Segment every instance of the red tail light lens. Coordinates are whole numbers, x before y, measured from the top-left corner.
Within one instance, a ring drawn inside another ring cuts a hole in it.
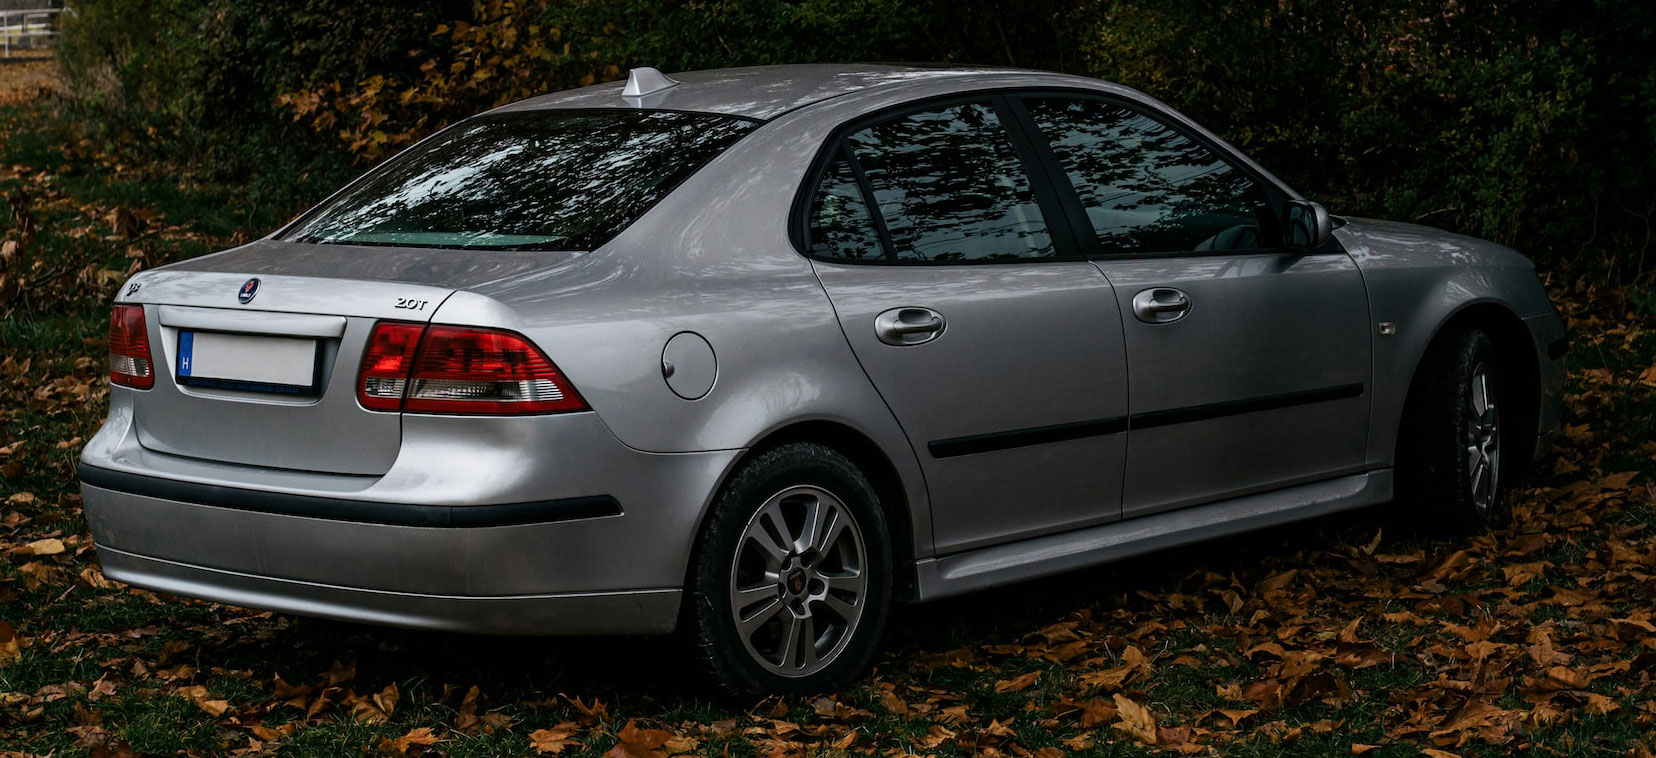
[[[445,326],[430,326],[387,322],[377,325],[365,355],[358,397],[365,407],[378,410],[402,410],[410,412],[492,415],[557,413],[589,409],[570,383],[542,352],[520,335],[500,330]]]
[[[365,350],[358,388],[358,400],[364,407],[374,410],[396,411],[401,409],[415,353],[425,329],[425,325],[393,322],[381,322],[376,325]]]
[[[112,383],[140,389],[152,389],[155,380],[143,308],[140,304],[115,305],[110,321],[109,340],[109,355],[110,379]]]
[[[550,360],[524,338],[511,332],[443,326],[429,327],[417,358],[404,410],[412,412],[495,414],[545,413],[585,410],[586,405]]]

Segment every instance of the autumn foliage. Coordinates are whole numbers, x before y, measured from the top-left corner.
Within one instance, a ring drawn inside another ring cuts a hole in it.
[[[6,303],[0,370],[0,755],[568,755],[647,758],[687,755],[1059,756],[1159,753],[1450,755],[1650,754],[1656,719],[1656,531],[1656,441],[1656,303],[1647,287],[1612,287],[1578,269],[1555,272],[1548,280],[1576,338],[1563,447],[1514,498],[1513,522],[1482,536],[1450,538],[1384,509],[1133,561],[1115,567],[898,611],[894,632],[869,679],[843,692],[796,700],[712,704],[684,676],[683,657],[669,641],[616,640],[590,644],[470,638],[341,625],[190,601],[127,588],[102,577],[80,508],[73,461],[106,410],[101,328],[109,298],[128,271],[220,248],[244,233],[213,215],[238,199],[196,204],[211,186],[167,190],[167,175],[102,156],[62,127],[39,133],[38,111],[9,112],[0,123],[0,189],[11,201],[1,231],[21,294]]]
[[[1330,3],[1271,3],[1214,10],[1181,1],[1063,7],[883,3],[419,3],[335,12],[329,3],[143,1],[83,7],[80,68],[66,71],[77,101],[0,102],[0,754],[0,756],[273,755],[843,756],[1013,756],[1186,754],[1432,756],[1652,755],[1656,722],[1656,309],[1647,261],[1652,97],[1648,12],[1640,3],[1390,4],[1363,14]],[[107,411],[103,331],[113,291],[131,272],[219,249],[267,231],[340,178],[451,120],[527,94],[616,77],[627,67],[878,58],[1011,62],[1111,74],[1162,95],[1255,150],[1306,190],[1394,216],[1495,233],[1541,257],[1549,288],[1573,335],[1561,449],[1516,493],[1512,522],[1476,537],[1446,537],[1392,507],[1182,550],[1090,572],[899,610],[873,675],[843,692],[756,703],[714,702],[683,676],[682,657],[668,641],[495,640],[358,627],[220,606],[125,588],[100,574],[75,487],[75,456]]]

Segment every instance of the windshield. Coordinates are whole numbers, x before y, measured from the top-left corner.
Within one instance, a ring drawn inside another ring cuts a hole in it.
[[[487,249],[591,250],[613,237],[696,170],[756,125],[753,121],[709,114],[605,109],[523,111],[484,116],[465,121],[395,157],[346,192],[304,218],[284,239],[308,243]]]

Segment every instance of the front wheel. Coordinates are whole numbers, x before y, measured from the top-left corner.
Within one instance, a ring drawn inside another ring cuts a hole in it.
[[[765,452],[743,467],[719,495],[696,548],[688,589],[692,595],[688,627],[704,664],[721,684],[736,695],[806,694],[836,689],[863,673],[873,656],[888,614],[892,568],[888,532],[877,494],[862,473],[846,458],[830,448],[810,443],[790,443]]]
[[[1418,517],[1461,531],[1477,530],[1504,518],[1503,421],[1502,386],[1495,346],[1486,334],[1474,329],[1459,329],[1442,335],[1429,350],[1409,399],[1399,453],[1400,493],[1412,504]]]

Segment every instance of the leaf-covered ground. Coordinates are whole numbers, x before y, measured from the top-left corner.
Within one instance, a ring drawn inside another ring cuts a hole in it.
[[[1564,447],[1516,497],[1513,524],[1473,539],[1432,537],[1381,508],[930,605],[900,608],[873,674],[845,692],[743,705],[710,700],[687,684],[673,646],[651,639],[502,639],[397,631],[273,615],[135,591],[102,578],[76,495],[73,461],[104,415],[107,302],[129,272],[221,248],[277,225],[286,214],[235,188],[196,185],[155,169],[104,160],[33,104],[0,107],[0,312],[0,756],[285,755],[835,756],[840,755],[1038,756],[1178,753],[1256,755],[1651,755],[1656,727],[1656,527],[1656,292],[1598,284],[1588,272],[1553,272],[1548,278],[1574,334]]]

